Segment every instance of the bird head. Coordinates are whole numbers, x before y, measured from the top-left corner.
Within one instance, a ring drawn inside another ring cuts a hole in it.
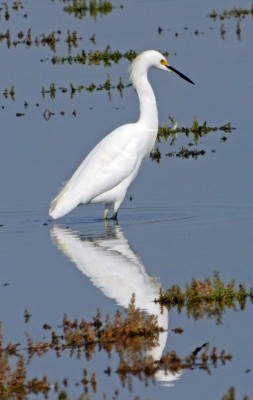
[[[149,50],[141,53],[136,57],[131,65],[130,69],[131,71],[131,80],[133,80],[134,75],[140,73],[142,74],[150,68],[153,67],[175,73],[182,78],[187,81],[193,84],[194,84],[191,80],[179,71],[170,65],[168,61],[166,59],[160,52],[153,50]]]

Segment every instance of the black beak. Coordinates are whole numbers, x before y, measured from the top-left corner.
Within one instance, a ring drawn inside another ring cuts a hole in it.
[[[171,66],[170,65],[166,67],[171,71],[175,73],[182,78],[190,83],[194,85],[194,82],[190,80],[190,79],[180,72]]]

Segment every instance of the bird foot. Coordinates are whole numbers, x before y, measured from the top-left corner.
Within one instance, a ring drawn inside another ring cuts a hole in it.
[[[112,217],[111,219],[117,222],[118,220],[118,214],[119,213],[115,212]]]

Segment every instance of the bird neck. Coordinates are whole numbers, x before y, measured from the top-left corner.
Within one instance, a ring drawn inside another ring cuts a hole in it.
[[[141,77],[142,78],[135,79],[133,83],[138,95],[139,99],[140,109],[140,113],[139,122],[146,126],[148,130],[154,130],[157,134],[158,126],[158,114],[155,96],[152,88],[150,84],[146,75]]]

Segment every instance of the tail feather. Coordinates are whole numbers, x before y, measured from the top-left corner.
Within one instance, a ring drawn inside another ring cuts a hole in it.
[[[78,206],[80,202],[79,201],[73,193],[72,194],[68,184],[66,184],[57,196],[52,200],[49,211],[49,215],[54,219],[57,219],[65,215],[71,211]]]

